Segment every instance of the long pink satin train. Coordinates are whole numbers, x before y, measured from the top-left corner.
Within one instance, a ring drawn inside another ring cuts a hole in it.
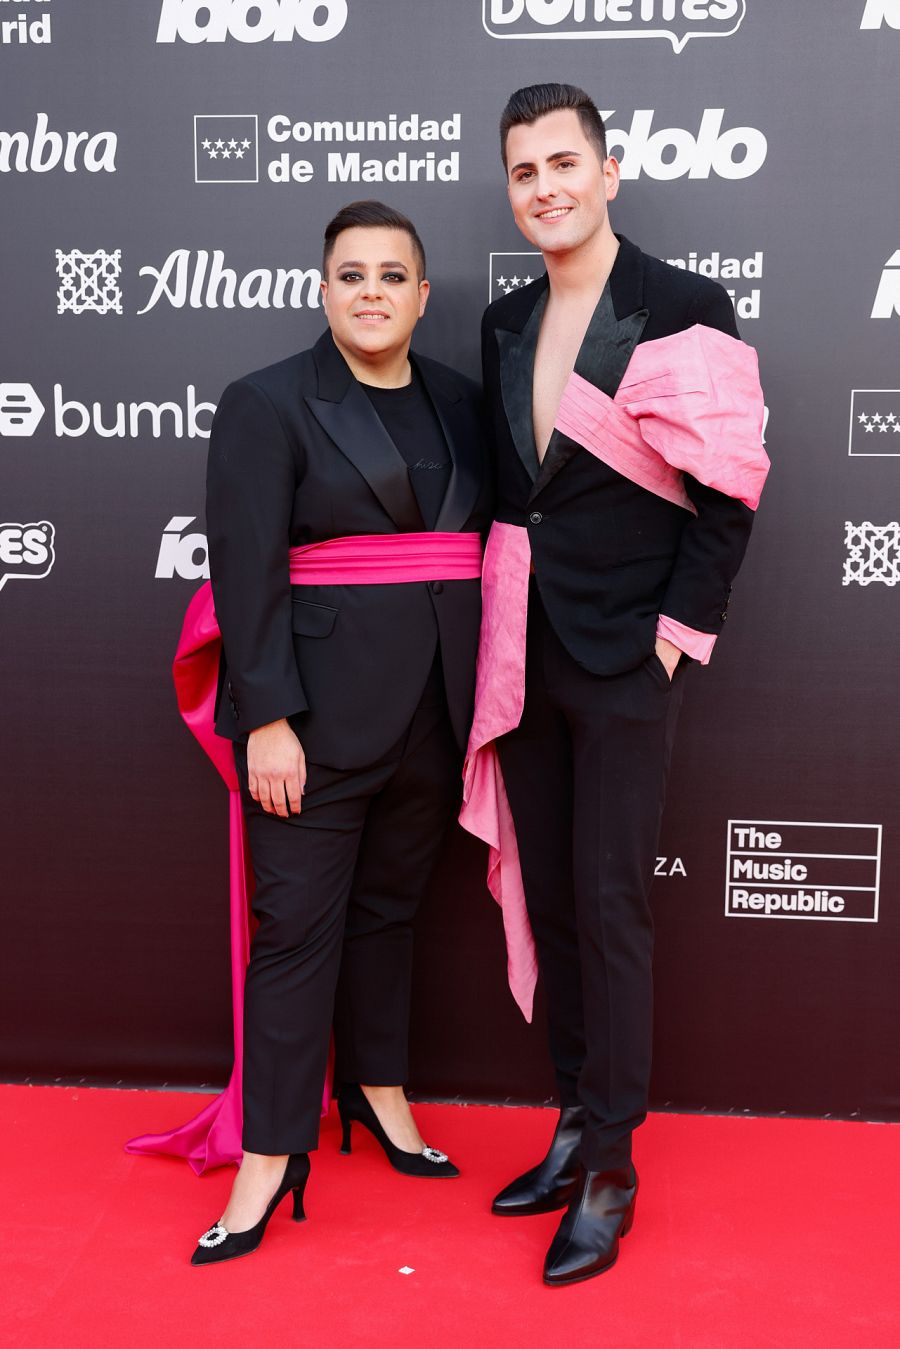
[[[229,791],[229,887],[234,1065],[227,1087],[190,1121],[172,1130],[135,1137],[125,1144],[127,1153],[169,1155],[185,1159],[196,1173],[241,1160],[243,1011],[245,974],[249,956],[252,874],[231,742],[214,733],[215,707],[221,644],[210,582],[206,582],[188,604],[173,666],[177,700],[183,719],[223,779]],[[291,584],[367,584],[479,578],[481,574],[481,540],[479,534],[433,533],[351,536],[289,550]],[[331,1092],[331,1055],[323,1095],[322,1115],[328,1112]]]
[[[253,890],[246,836],[231,742],[214,733],[214,706],[221,646],[211,587],[208,582],[190,599],[172,669],[180,714],[224,780],[229,793],[229,908],[234,1052],[234,1064],[227,1087],[193,1118],[174,1130],[138,1136],[125,1144],[128,1153],[169,1155],[184,1158],[196,1173],[241,1160],[243,1001],[244,978],[249,955],[249,900]],[[327,1109],[329,1096],[327,1083],[323,1111]]]

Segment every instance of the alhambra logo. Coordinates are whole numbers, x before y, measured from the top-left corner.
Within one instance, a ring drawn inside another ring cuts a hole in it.
[[[179,248],[172,251],[158,266],[146,265],[137,268],[138,281],[129,282],[127,296],[138,317],[152,310],[160,303],[176,309],[266,309],[270,308],[315,309],[319,307],[321,274],[317,267],[259,267],[240,272],[227,264],[225,251]],[[57,314],[122,314],[125,297],[121,283],[122,254],[120,249],[87,251],[56,249]]]
[[[746,12],[746,0],[483,0],[483,27],[491,37],[501,39],[596,39],[663,38],[670,42],[675,52],[681,52],[690,39],[696,37],[729,37],[738,31]]]

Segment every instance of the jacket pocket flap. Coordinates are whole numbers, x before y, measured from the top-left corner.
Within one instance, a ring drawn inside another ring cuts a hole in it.
[[[292,603],[292,629],[295,634],[311,637],[326,637],[332,632],[338,612],[336,608],[294,599]]]

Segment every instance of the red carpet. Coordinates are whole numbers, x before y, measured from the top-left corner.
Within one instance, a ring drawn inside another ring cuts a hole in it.
[[[221,1213],[233,1173],[227,1168],[198,1180],[182,1162],[126,1156],[121,1145],[128,1136],[183,1120],[202,1100],[164,1093],[0,1086],[4,1159],[0,1331],[2,1345],[168,1349],[172,1346],[350,1346],[442,1349],[446,1346],[676,1346],[682,1349],[806,1346],[877,1349],[900,1346],[898,1209],[900,1201],[900,1125],[656,1115],[641,1130],[637,1158],[642,1184],[635,1225],[612,1272],[567,1290],[543,1287],[540,1264],[558,1218],[499,1220],[487,1212],[490,1195],[541,1152],[553,1123],[549,1111],[483,1107],[417,1106],[424,1134],[465,1168],[459,1181],[415,1181],[393,1173],[369,1136],[356,1127],[352,1157],[338,1155],[335,1118],[326,1122],[307,1194],[308,1224],[292,1225],[287,1202],[273,1219],[261,1250],[247,1259],[209,1270],[187,1265],[196,1238]]]

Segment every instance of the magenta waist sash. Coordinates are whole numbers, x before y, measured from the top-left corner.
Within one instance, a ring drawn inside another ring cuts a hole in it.
[[[230,914],[234,1066],[227,1088],[194,1118],[173,1130],[133,1138],[125,1145],[128,1153],[173,1155],[187,1160],[196,1173],[241,1159],[241,1084],[244,975],[249,956],[252,874],[231,743],[214,733],[215,704],[222,640],[216,619],[210,582],[206,582],[193,596],[187,609],[173,665],[173,675],[180,714],[226,783],[229,791]],[[291,584],[380,584],[477,579],[481,576],[482,550],[479,533],[425,532],[421,533],[348,536],[292,549],[288,552]],[[323,1101],[323,1114],[327,1111],[330,1098],[330,1071]],[[160,1096],[160,1104],[173,1100],[171,1096]]]
[[[376,584],[480,578],[482,561],[481,537],[476,533],[421,533],[347,536],[291,549],[289,553],[290,579],[293,584]]]

